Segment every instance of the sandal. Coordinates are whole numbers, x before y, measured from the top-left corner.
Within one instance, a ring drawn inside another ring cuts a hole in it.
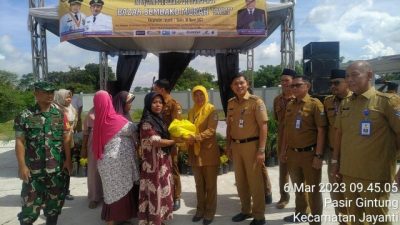
[[[90,201],[89,204],[88,208],[89,207],[91,209],[95,209],[97,207],[98,203],[99,202],[94,201]]]

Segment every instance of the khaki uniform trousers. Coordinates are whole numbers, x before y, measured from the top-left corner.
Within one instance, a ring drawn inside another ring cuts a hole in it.
[[[216,211],[217,203],[217,179],[219,168],[218,166],[192,166],[196,186],[197,202],[197,207],[196,216],[203,217],[209,220],[213,220]]]
[[[235,175],[236,184],[238,192],[239,197],[241,202],[241,212],[245,214],[252,214],[255,219],[260,220],[265,218],[264,214],[265,212],[265,200],[264,185],[260,185],[260,182],[263,178],[262,169],[262,165],[256,163],[256,154],[258,146],[257,140],[252,142],[245,143],[239,144],[235,143],[231,143]]]
[[[314,158],[314,151],[304,152],[296,152],[289,148],[287,154],[287,160],[290,177],[293,183],[297,185],[298,187],[305,184],[308,186],[314,186],[313,192],[306,193],[302,190],[295,193],[296,197],[295,204],[296,202],[296,213],[307,213],[307,207],[308,205],[306,200],[308,195],[308,200],[312,215],[322,215],[323,207],[322,194],[319,189],[321,181],[321,170],[317,170],[312,167],[312,162]],[[322,224],[319,222],[313,222],[312,224]]]
[[[264,163],[262,170],[264,185],[265,191],[264,189],[265,195],[269,195],[272,194],[272,188],[268,172],[267,168]]]
[[[181,183],[179,170],[178,165],[178,147],[174,146],[171,148],[173,148],[171,152],[172,164],[172,173],[174,184],[173,198],[175,202],[175,200],[179,200],[181,197],[181,191],[182,193],[181,187]]]
[[[281,198],[281,200],[285,200],[288,201],[290,197],[289,193],[285,192],[285,188],[284,187],[289,184],[289,173],[288,166],[287,162],[283,163],[284,162],[279,161],[279,187]],[[280,156],[280,148],[278,147],[277,155]]]
[[[331,163],[332,155],[332,151],[333,150],[329,149],[325,152],[329,153],[327,155],[327,163],[328,167],[327,171],[328,177],[330,183],[333,184],[337,183],[335,179],[331,176],[332,166],[335,165]],[[331,199],[337,201],[345,200],[344,193],[335,191],[331,191],[333,192],[330,192]],[[338,215],[347,215],[347,208],[345,207],[335,207],[335,214]],[[346,225],[350,223],[344,222],[340,222],[341,225]],[[332,186],[335,187],[337,186]]]
[[[346,190],[344,195],[348,202],[350,202],[350,207],[348,207],[348,211],[349,215],[354,215],[356,220],[350,224],[357,225],[368,225],[371,223],[365,222],[361,222],[360,219],[365,218],[363,214],[368,215],[375,215],[373,216],[382,215],[388,215],[388,207],[379,207],[379,203],[372,203],[365,207],[357,207],[356,202],[358,198],[360,200],[357,202],[366,202],[364,201],[360,201],[361,199],[385,201],[389,200],[390,194],[387,192],[373,192],[366,190],[368,186],[372,181],[368,181],[361,179],[347,176],[343,176],[343,181],[346,186]],[[380,222],[374,223],[377,225],[389,225],[393,224],[389,221],[384,222]],[[360,191],[354,187],[361,184],[364,191]],[[385,190],[385,183],[380,183],[380,191],[381,190]],[[352,188],[357,190],[350,189],[350,185],[354,186]],[[380,182],[376,182],[374,183],[378,183]]]

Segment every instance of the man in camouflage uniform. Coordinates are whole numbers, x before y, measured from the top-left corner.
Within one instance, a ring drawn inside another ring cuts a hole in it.
[[[18,215],[19,220],[21,225],[31,225],[38,217],[40,213],[40,209],[43,209],[46,217],[46,225],[55,225],[64,203],[65,197],[65,193],[66,173],[70,174],[71,168],[71,163],[69,125],[67,120],[63,113],[52,104],[54,96],[54,87],[51,83],[45,82],[38,82],[34,84],[34,92],[36,103],[33,107],[22,111],[16,118],[14,126],[16,138],[16,154],[19,170],[19,177],[23,181],[21,194],[22,200],[22,210]]]
[[[158,80],[154,83],[153,90],[163,96],[165,103],[163,107],[162,116],[164,122],[169,126],[174,119],[182,119],[182,109],[180,104],[170,95],[171,88],[169,81],[165,79],[160,79],[162,80]],[[173,205],[174,212],[180,208],[181,188],[181,184],[180,175],[178,167],[178,149],[176,145],[174,145],[171,152],[172,164],[172,168],[174,184],[174,190],[173,194],[174,202],[174,207]]]

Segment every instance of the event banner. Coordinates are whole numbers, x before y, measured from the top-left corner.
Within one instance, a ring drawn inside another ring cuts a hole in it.
[[[219,36],[223,37],[248,36],[265,36],[267,23],[266,4],[265,0],[153,0],[60,0],[59,9],[60,33],[61,41],[86,37],[100,37],[104,36],[119,37],[174,36]]]

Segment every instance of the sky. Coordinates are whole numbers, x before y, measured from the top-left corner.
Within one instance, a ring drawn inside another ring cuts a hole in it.
[[[296,51],[296,60],[302,60],[302,47],[310,42],[321,41],[340,41],[340,56],[345,56],[345,60],[368,59],[387,55],[400,54],[400,12],[398,6],[400,0],[297,0],[295,9]],[[1,5],[0,10],[0,70],[6,70],[21,75],[32,72],[30,34],[27,26],[28,16],[28,0],[0,0]],[[49,71],[67,71],[71,67],[82,67],[89,63],[98,63],[98,53],[81,49],[67,42],[60,42],[59,38],[53,34],[48,32],[47,39]],[[268,39],[255,49],[255,70],[261,65],[280,65],[280,29],[278,28]],[[151,85],[152,77],[158,75],[158,57],[149,53],[146,58],[141,64],[134,80],[133,87],[140,86],[145,87]],[[202,72],[209,72],[216,75],[215,62],[215,57],[197,57],[188,65]],[[240,70],[246,69],[246,55],[240,55]],[[109,57],[109,64],[115,73],[117,57]],[[59,0],[45,0],[46,6],[57,6]]]

